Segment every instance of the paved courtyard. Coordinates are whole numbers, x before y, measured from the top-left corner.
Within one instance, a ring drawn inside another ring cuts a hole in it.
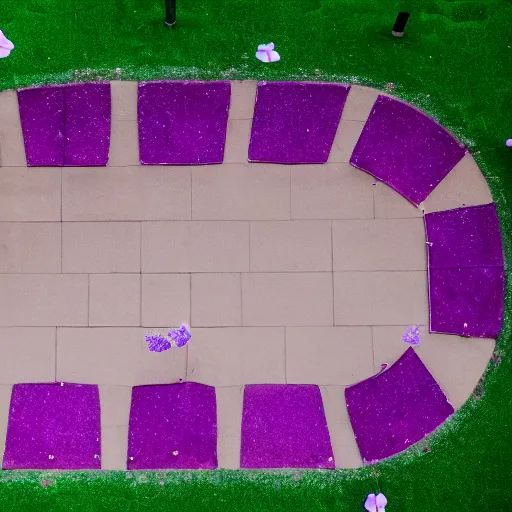
[[[99,385],[102,411],[102,469],[125,469],[131,385],[169,383],[183,379],[217,387],[219,468],[239,468],[243,385],[258,383],[318,384],[321,388],[337,467],[356,467],[362,464],[344,403],[344,388],[377,373],[383,363],[393,363],[408,347],[401,339],[407,325],[421,325],[421,345],[415,349],[456,409],[466,401],[482,374],[494,349],[494,340],[428,334],[429,317],[423,213],[492,202],[490,191],[472,156],[467,154],[418,209],[374,177],[349,165],[350,156],[379,91],[352,86],[327,165],[272,165],[246,162],[256,87],[256,82],[233,82],[224,164],[204,166],[139,166],[137,129],[137,83],[112,82],[112,133],[109,167],[27,168],[16,95],[12,90],[0,94],[0,447],[4,444],[11,385],[22,382],[64,381]],[[192,340],[185,348],[150,354],[143,335],[183,324],[191,325]]]

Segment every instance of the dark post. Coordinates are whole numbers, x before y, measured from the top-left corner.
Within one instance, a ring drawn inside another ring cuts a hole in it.
[[[392,30],[392,35],[396,37],[402,37],[404,33],[405,27],[407,23],[410,13],[406,12],[399,12]]]
[[[166,9],[165,25],[170,28],[176,23],[176,0],[165,0],[165,11]]]

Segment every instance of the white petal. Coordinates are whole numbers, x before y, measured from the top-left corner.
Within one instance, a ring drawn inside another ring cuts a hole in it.
[[[376,499],[375,494],[369,494],[366,499],[364,506],[367,511],[370,512],[375,512],[376,508]]]
[[[263,51],[257,51],[255,55],[257,59],[263,62],[267,63],[269,62],[267,53]]]
[[[271,62],[276,62],[280,61],[280,56],[278,52],[274,51],[272,51],[271,54]]]
[[[377,512],[385,512],[385,507],[387,504],[387,500],[385,496],[381,493],[379,493],[376,497]]]
[[[10,50],[5,48],[1,48],[0,46],[0,58],[4,58],[9,56],[10,54]]]

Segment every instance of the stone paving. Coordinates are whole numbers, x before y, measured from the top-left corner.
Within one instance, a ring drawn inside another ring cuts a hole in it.
[[[491,202],[490,190],[472,157],[468,153],[418,210],[394,191],[347,163],[379,91],[352,86],[327,164],[295,166],[247,163],[247,153],[256,86],[255,82],[233,82],[224,164],[212,166],[140,166],[138,158],[136,82],[113,82],[112,87],[112,137],[108,167],[27,168],[15,91],[0,92],[0,447],[4,444],[11,385],[22,382],[64,381],[99,385],[102,410],[102,469],[126,469],[127,430],[131,385],[176,382],[179,378],[217,387],[219,468],[239,468],[243,385],[262,383],[318,384],[321,389],[337,467],[355,467],[362,464],[345,408],[344,387],[377,373],[382,363],[395,361],[408,346],[401,339],[407,324],[422,325],[421,343],[417,352],[456,409],[465,402],[482,374],[494,348],[494,340],[428,334],[428,306],[423,213]],[[192,339],[188,347],[155,354],[148,351],[143,336],[149,331],[179,326],[183,322],[191,324]]]

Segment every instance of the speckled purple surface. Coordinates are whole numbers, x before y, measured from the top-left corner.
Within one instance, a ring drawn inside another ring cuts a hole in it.
[[[101,469],[100,408],[98,387],[94,385],[48,383],[46,384],[17,384],[13,386],[7,431],[6,446],[3,461],[3,469]]]
[[[292,468],[319,468],[334,469],[335,463],[319,388],[313,385],[249,385],[245,387],[242,423],[241,454],[241,469]]]
[[[346,388],[345,393],[347,408],[354,433],[362,458],[367,462],[380,460],[400,452],[421,439],[446,420],[454,411],[437,383],[412,348],[408,348],[398,360],[384,371],[373,377]]]
[[[497,338],[501,329],[503,317],[504,295],[504,269],[499,267],[475,267],[456,269],[437,269],[429,268],[430,331],[433,332],[475,337]]]
[[[215,388],[195,383],[188,382],[177,384],[143,386],[133,387],[130,413],[127,466],[129,470],[150,469],[217,469],[217,433],[216,400]]]
[[[425,223],[428,246],[429,268],[454,268],[477,267],[503,267],[504,263],[502,243],[499,222],[496,209],[494,204],[488,204],[432,213],[425,215]]]
[[[380,95],[375,103],[351,157],[350,164],[369,173],[395,190],[415,205],[419,205],[452,169],[464,155],[466,150],[453,136],[433,120],[413,107],[397,100]]]
[[[226,82],[194,82],[171,81],[167,82],[144,82],[139,84],[138,99],[139,152],[141,165],[190,165],[217,164],[223,162],[230,98],[230,84]]]
[[[111,116],[111,91],[109,83],[90,83],[70,86],[66,88],[65,97],[65,128],[66,138],[64,160],[64,166],[107,166],[110,144]]]
[[[18,91],[19,108],[28,166],[103,166],[107,164],[110,144],[111,96],[109,83],[91,83],[63,86],[55,86],[26,89]]]
[[[264,162],[288,164],[311,163],[325,163],[328,158],[350,87],[342,84],[283,82],[270,83],[263,82],[258,85],[249,149],[249,160],[255,162]]]
[[[64,86],[51,86],[18,90],[18,97],[19,109],[27,161],[27,166],[64,166]]]

